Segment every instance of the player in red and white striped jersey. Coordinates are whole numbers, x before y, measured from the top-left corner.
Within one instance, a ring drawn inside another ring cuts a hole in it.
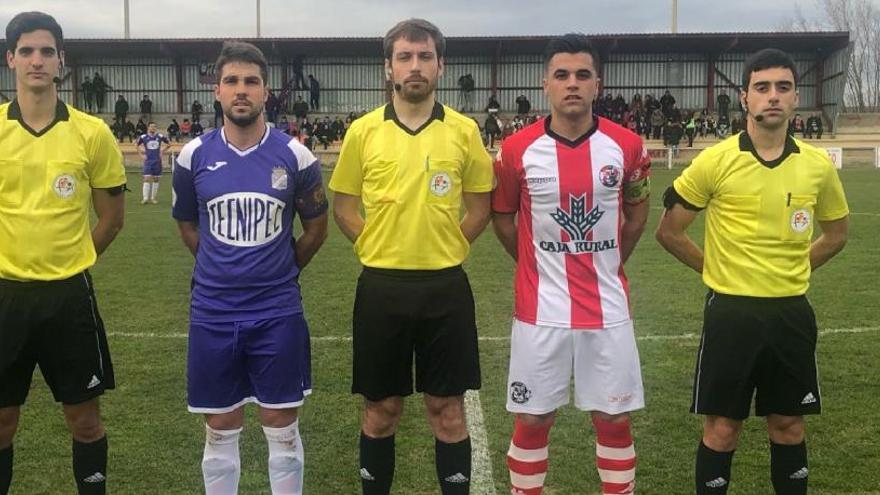
[[[592,117],[591,104],[598,94],[600,58],[588,39],[580,34],[567,34],[550,42],[545,53],[544,90],[551,107],[551,116],[506,139],[496,162],[497,187],[493,194],[494,228],[502,244],[517,263],[515,317],[512,330],[508,409],[517,415],[508,457],[513,494],[540,495],[548,468],[547,445],[556,410],[569,402],[569,382],[574,372],[576,408],[590,412],[597,436],[597,466],[605,494],[628,494],[634,492],[636,459],[630,429],[629,412],[644,407],[642,380],[629,307],[628,283],[622,267],[642,234],[648,214],[650,160],[639,136],[607,120]]]

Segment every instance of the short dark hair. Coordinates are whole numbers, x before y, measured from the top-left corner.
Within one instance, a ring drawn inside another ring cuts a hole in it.
[[[22,34],[29,33],[39,30],[47,30],[52,34],[55,40],[57,51],[63,51],[63,37],[62,28],[52,16],[39,11],[33,11],[29,12],[22,12],[13,17],[7,25],[5,33],[7,46],[10,52],[14,52],[17,48],[17,44]]]
[[[398,23],[387,32],[383,40],[383,50],[385,59],[390,60],[393,53],[393,45],[395,41],[401,38],[416,42],[425,41],[430,37],[434,42],[436,49],[438,58],[444,58],[446,50],[446,42],[443,35],[437,26],[427,20],[416,18],[411,18]]]
[[[147,125],[149,126],[150,125],[156,125],[156,122],[154,121],[149,121]]]
[[[797,86],[798,78],[798,73],[793,59],[786,53],[781,50],[771,48],[761,50],[750,56],[745,62],[742,75],[742,90],[746,91],[749,86],[752,73],[766,69],[779,67],[789,69],[792,73],[795,84]]]
[[[227,64],[233,62],[249,63],[259,66],[264,85],[268,84],[268,62],[261,50],[250,43],[238,41],[224,41],[220,54],[215,63],[215,71],[218,84],[221,80],[223,67]]]
[[[593,61],[594,68],[597,72],[597,77],[601,72],[601,61],[598,49],[595,47],[587,36],[581,33],[568,33],[558,37],[551,39],[544,51],[544,62],[545,70],[553,56],[559,53],[585,53],[590,55]]]

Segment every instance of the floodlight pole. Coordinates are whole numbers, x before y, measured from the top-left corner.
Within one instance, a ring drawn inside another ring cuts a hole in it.
[[[671,17],[672,15],[671,24],[671,30],[672,34],[678,34],[678,0],[672,0],[672,10]]]
[[[130,39],[130,9],[129,0],[124,0],[124,39]]]
[[[261,0],[256,0],[256,37],[259,38],[261,37]]]

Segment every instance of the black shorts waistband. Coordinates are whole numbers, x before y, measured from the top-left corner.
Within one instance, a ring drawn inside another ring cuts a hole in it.
[[[65,279],[53,280],[32,280],[24,281],[4,279],[0,278],[0,288],[11,290],[35,290],[82,285],[84,280],[88,280],[90,285],[91,278],[87,270]]]
[[[396,269],[380,268],[365,266],[363,268],[363,273],[367,274],[376,275],[405,280],[432,278],[440,278],[465,273],[461,265],[434,270],[416,270]]]
[[[790,296],[772,297],[762,297],[725,294],[709,289],[706,297],[725,299],[734,302],[738,302],[754,304],[770,304],[768,305],[790,303],[806,300],[806,295],[804,294]]]

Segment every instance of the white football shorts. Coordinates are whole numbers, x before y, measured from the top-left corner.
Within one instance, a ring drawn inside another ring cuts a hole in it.
[[[600,411],[609,414],[618,414],[644,408],[644,395],[639,358],[632,321],[600,329],[573,329],[530,324],[514,319],[512,327],[510,360],[508,382],[507,411],[539,415],[549,413],[570,402],[570,381],[574,375],[575,407],[587,411]]]

